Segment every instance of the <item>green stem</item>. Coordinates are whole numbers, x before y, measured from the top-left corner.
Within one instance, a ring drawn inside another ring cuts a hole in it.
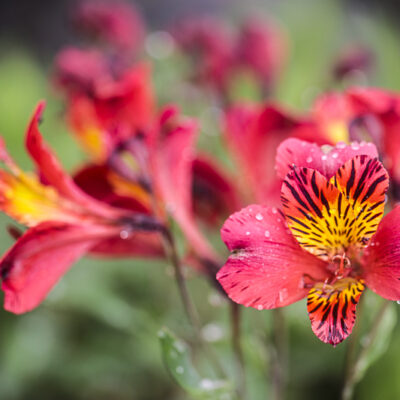
[[[164,246],[167,256],[171,263],[174,269],[174,274],[184,309],[188,319],[194,330],[194,332],[197,338],[201,337],[201,326],[198,314],[192,301],[187,287],[181,263],[177,254],[175,243],[172,235],[169,230],[166,230],[163,235],[164,239]]]
[[[372,324],[372,328],[361,345],[361,349],[358,355],[352,363],[352,360],[346,373],[345,380],[343,387],[342,394],[342,400],[352,400],[355,387],[359,380],[360,371],[364,365],[365,359],[368,355],[368,352],[371,346],[374,342],[378,334],[379,330],[379,326],[382,321],[390,303],[388,300],[385,300],[382,305],[378,311]]]
[[[281,400],[285,398],[285,389],[287,377],[288,355],[288,344],[285,320],[283,312],[281,308],[272,310],[273,320],[273,337],[274,349],[272,357],[272,389],[273,391],[272,400]]]
[[[226,377],[226,374],[220,363],[218,358],[211,347],[204,342],[201,332],[201,323],[197,311],[189,294],[181,263],[177,252],[174,239],[169,229],[167,228],[161,232],[162,234],[164,246],[167,256],[174,268],[174,273],[180,295],[188,320],[191,325],[196,339],[199,344],[208,358],[216,373],[222,377]]]
[[[246,390],[245,367],[244,358],[242,349],[241,340],[241,311],[240,306],[236,303],[232,302],[230,303],[231,309],[231,319],[232,341],[232,346],[236,361],[237,391],[240,399],[246,399]]]

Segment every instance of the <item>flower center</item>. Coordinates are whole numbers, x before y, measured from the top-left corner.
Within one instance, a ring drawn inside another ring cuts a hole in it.
[[[341,254],[343,255],[336,254],[332,259],[332,264],[331,264],[334,268],[333,273],[334,271],[335,278],[338,280],[343,278],[349,274],[351,270],[351,262],[349,258],[347,257],[345,253]]]

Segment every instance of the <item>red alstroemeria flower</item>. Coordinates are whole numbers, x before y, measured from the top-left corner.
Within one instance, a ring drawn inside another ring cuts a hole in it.
[[[44,142],[38,129],[38,122],[44,105],[40,104],[35,112],[28,129],[26,139],[26,146],[38,170],[38,176],[25,173],[18,167],[6,152],[3,145],[0,149],[0,158],[5,167],[0,172],[0,208],[4,212],[29,228],[0,260],[0,272],[2,276],[2,289],[5,293],[4,308],[15,313],[22,313],[30,310],[37,306],[72,264],[86,253],[115,255],[158,256],[163,254],[160,240],[155,232],[160,228],[159,223],[148,215],[110,206],[85,194],[64,171],[58,161]]]
[[[177,109],[173,107],[168,107],[161,113],[159,126],[148,135],[148,144],[153,193],[158,201],[158,214],[166,213],[171,215],[177,222],[183,231],[193,250],[200,258],[214,263],[218,260],[218,256],[208,241],[198,228],[194,217],[191,193],[192,185],[192,166],[195,155],[195,142],[198,132],[197,123],[192,119],[179,117]]]
[[[98,77],[90,93],[85,92],[82,86],[82,92],[68,96],[67,113],[67,119],[73,131],[89,153],[98,161],[102,161],[108,156],[120,142],[146,131],[151,127],[155,117],[155,101],[151,85],[150,70],[146,64],[140,64],[126,70],[117,80],[109,80],[104,77]]]
[[[218,165],[216,161],[205,155],[200,155],[193,160],[192,167],[192,197],[194,214],[202,221],[211,226],[217,227],[232,213],[241,207],[241,202],[239,194],[232,178]]]
[[[74,47],[66,47],[57,54],[54,63],[54,82],[56,87],[66,92],[66,95],[70,96],[75,94],[79,94],[83,93],[92,94],[96,91],[96,86],[112,81],[114,73],[110,65],[110,61],[103,53],[96,49],[82,49]]]
[[[254,74],[255,78],[259,81],[267,93],[276,80],[286,60],[288,44],[283,32],[271,21],[267,21],[256,18],[251,18],[245,22],[240,32],[235,53],[235,59],[238,67],[244,68]]]
[[[137,50],[140,46],[144,38],[145,31],[144,22],[138,12],[131,3],[125,2],[120,0],[111,2],[102,0],[86,0],[80,3],[73,16],[75,24],[80,31],[86,34],[91,38],[97,39],[116,48],[120,51],[130,51]]]
[[[335,345],[341,342],[351,333],[355,320],[355,308],[366,285],[384,298],[391,300],[400,300],[400,245],[400,208],[394,209],[382,219],[389,176],[378,159],[365,154],[353,156],[351,148],[334,149],[336,155],[330,162],[339,163],[336,170],[318,167],[311,161],[308,166],[295,166],[288,172],[282,186],[282,210],[258,205],[252,205],[232,215],[226,222],[221,231],[222,237],[232,254],[223,268],[217,273],[217,278],[231,299],[241,304],[259,309],[269,309],[286,306],[307,296],[307,307],[313,331],[321,341]],[[297,153],[304,152],[303,159],[307,154],[297,142],[293,147]]]
[[[353,140],[360,141],[365,140],[373,142],[379,150],[381,158],[391,177],[392,181],[391,188],[395,198],[399,198],[400,176],[400,142],[397,137],[400,126],[400,98],[399,94],[376,88],[360,88],[354,87],[342,93],[328,93],[318,98],[313,107],[310,123],[324,135],[331,138],[333,142],[341,141],[348,142]]]
[[[152,129],[139,136],[127,140],[115,148],[105,164],[84,166],[75,176],[75,181],[86,193],[111,205],[130,210],[158,215],[161,220],[165,221],[168,215],[175,219],[185,235],[192,253],[205,262],[208,268],[210,262],[215,264],[218,258],[212,247],[197,226],[194,207],[198,206],[199,202],[192,198],[192,190],[207,187],[207,194],[213,196],[216,189],[210,183],[210,176],[218,185],[223,184],[227,197],[232,191],[230,185],[223,175],[208,162],[195,158],[195,143],[198,131],[197,123],[193,119],[181,117],[176,108],[170,105],[161,112]],[[220,203],[228,200],[219,197],[213,199]],[[228,201],[234,201],[234,195]],[[194,266],[199,267],[198,261]]]
[[[279,204],[280,180],[277,179],[274,169],[276,149],[285,138],[293,136],[319,143],[326,143],[326,138],[319,132],[312,128],[303,120],[292,115],[285,110],[273,104],[260,105],[262,106],[246,105],[237,105],[228,110],[223,118],[225,135],[228,145],[237,164],[241,171],[240,177],[241,191],[247,194],[247,198],[253,202],[264,203],[268,199],[270,205]]]
[[[179,22],[171,31],[179,47],[191,57],[193,74],[191,78],[200,83],[211,87],[220,93],[225,93],[226,91],[234,54],[234,46],[233,39],[229,32],[221,21],[210,17],[203,17],[199,18],[188,18]]]
[[[332,68],[332,76],[335,81],[341,81],[351,76],[351,74],[358,73],[364,73],[368,75],[371,71],[373,67],[375,62],[375,58],[372,50],[366,47],[359,44],[354,44],[341,50],[336,59]]]

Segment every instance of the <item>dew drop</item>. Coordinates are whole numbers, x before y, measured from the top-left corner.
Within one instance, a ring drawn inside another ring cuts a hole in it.
[[[124,240],[128,238],[129,236],[129,232],[126,230],[122,230],[120,233],[120,238]]]
[[[251,232],[247,231],[246,234],[246,236],[248,236],[252,233]]]
[[[338,159],[338,153],[333,153],[332,156],[332,158],[336,159],[337,157]]]
[[[279,300],[280,302],[284,302],[288,297],[288,290],[285,288],[280,291],[279,292]]]
[[[314,159],[310,156],[308,157],[307,157],[306,161],[307,163],[311,163],[313,160]]]
[[[215,323],[209,323],[202,328],[201,333],[201,334],[203,338],[206,342],[216,342],[221,340],[224,338],[225,334],[223,329],[219,324]]]
[[[400,300],[396,302],[398,303],[396,304],[399,304],[400,306]]]
[[[259,304],[258,306],[257,304],[257,309],[259,310],[263,310],[263,305]]]
[[[205,378],[200,381],[200,386],[205,390],[210,390],[215,389],[217,385],[210,379]]]
[[[260,213],[258,213],[255,217],[256,219],[260,221],[263,220],[263,215]]]
[[[181,366],[179,366],[176,368],[176,372],[179,374],[183,374],[184,370],[185,369]]]
[[[325,161],[326,159],[327,161],[327,155],[322,155],[321,158],[321,160]]]
[[[183,353],[185,350],[185,345],[181,342],[177,341],[175,344],[175,346],[176,350],[180,353]]]
[[[351,145],[351,148],[354,150],[359,150],[360,149],[359,145],[354,143],[354,144]]]
[[[277,212],[278,212],[276,208],[274,208],[276,207],[272,208],[272,212],[273,214],[277,214]]]
[[[343,149],[346,148],[346,143],[342,142],[340,142],[335,146],[339,149]]]
[[[270,237],[270,233],[267,229],[264,234],[265,237],[268,238]]]

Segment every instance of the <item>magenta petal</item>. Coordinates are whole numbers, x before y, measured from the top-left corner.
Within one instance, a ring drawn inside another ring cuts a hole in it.
[[[323,151],[319,145],[294,138],[290,138],[283,141],[278,148],[276,156],[276,169],[278,176],[283,180],[289,172],[293,166],[310,168],[318,171],[328,178],[332,177],[341,166],[354,157],[358,155],[367,155],[372,158],[378,157],[378,152],[374,144],[363,142],[354,142],[350,145],[339,143],[328,151]]]
[[[232,300],[241,304],[259,309],[269,309],[288,305],[307,296],[309,290],[304,283],[311,280],[322,281],[328,276],[324,268],[326,264],[314,256],[307,253],[300,247],[286,227],[283,216],[277,209],[256,205],[251,205],[230,216],[221,230],[222,239],[233,254],[229,257],[227,262],[220,270],[217,275],[217,279]]]
[[[363,277],[368,287],[381,296],[390,300],[400,300],[400,207],[396,207],[383,218],[376,232],[364,254],[362,262],[363,268]]]
[[[3,278],[2,289],[5,293],[4,308],[9,311],[18,314],[32,310],[42,301],[53,287],[77,259],[81,257],[100,240],[116,234],[114,227],[79,226],[53,222],[46,222],[28,230],[0,260],[0,268]]]

